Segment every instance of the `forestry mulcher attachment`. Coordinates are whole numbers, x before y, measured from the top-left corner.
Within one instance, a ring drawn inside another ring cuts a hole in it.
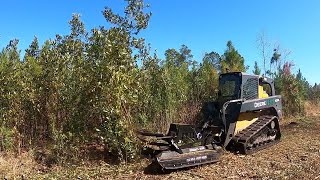
[[[164,169],[176,169],[204,164],[208,163],[217,162],[224,149],[245,154],[250,154],[273,145],[279,141],[281,136],[279,125],[279,120],[282,115],[282,111],[281,96],[275,94],[274,82],[271,79],[254,75],[250,75],[240,72],[224,73],[219,76],[219,88],[217,101],[204,103],[201,113],[203,121],[200,126],[181,124],[171,124],[167,134],[152,133],[142,130],[137,132],[140,139],[146,142],[145,150],[151,152],[157,163]]]

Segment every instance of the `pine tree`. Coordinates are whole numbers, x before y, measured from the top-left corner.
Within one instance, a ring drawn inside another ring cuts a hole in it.
[[[223,73],[228,71],[230,72],[234,72],[238,71],[240,72],[244,72],[249,68],[244,65],[244,59],[238,52],[233,45],[231,41],[228,41],[227,44],[227,48],[221,58],[221,67],[220,71]]]
[[[255,61],[255,63],[253,73],[256,75],[260,75],[261,74],[261,70],[258,65],[257,61]]]

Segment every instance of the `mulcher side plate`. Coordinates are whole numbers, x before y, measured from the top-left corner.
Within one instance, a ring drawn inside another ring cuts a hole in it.
[[[177,153],[179,152],[171,151],[165,151],[159,154],[156,159],[162,168],[169,170],[171,170],[189,167],[215,162],[219,161],[219,159],[222,153],[222,149],[221,148],[217,149],[212,148],[211,144],[206,146],[201,146],[192,148],[188,148],[182,149],[182,154]]]

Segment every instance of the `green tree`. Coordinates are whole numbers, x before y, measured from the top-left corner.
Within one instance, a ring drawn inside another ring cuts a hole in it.
[[[20,140],[17,143],[20,134],[17,130],[23,123],[23,118],[22,105],[21,101],[24,94],[22,91],[23,83],[21,80],[23,78],[22,69],[22,64],[20,60],[20,52],[18,49],[18,45],[19,41],[16,39],[10,41],[6,48],[3,49],[0,53],[0,110],[0,135],[2,140],[0,142],[0,151],[11,149],[15,150],[19,148]]]
[[[197,87],[195,93],[194,93],[198,101],[209,101],[214,99],[216,95],[216,91],[218,87],[218,75],[220,67],[220,64],[221,58],[219,54],[215,52],[209,52],[211,53],[206,53],[200,65],[196,79],[195,87]]]
[[[258,65],[257,61],[255,61],[255,63],[253,73],[256,75],[260,75],[261,74],[261,70]]]
[[[143,91],[140,92],[139,99],[140,105],[141,111],[140,109],[139,119],[142,125],[148,125],[152,127],[156,131],[166,131],[167,125],[172,121],[167,117],[170,110],[170,101],[169,97],[171,97],[167,82],[169,81],[167,76],[165,74],[164,68],[160,66],[160,60],[155,52],[154,57],[151,57],[144,59],[142,69],[141,71],[142,81],[141,83]]]
[[[244,65],[244,59],[238,52],[233,45],[231,41],[228,41],[227,44],[227,48],[221,58],[221,67],[220,71],[223,73],[228,72],[226,71],[233,72],[237,71],[244,72],[249,68]]]
[[[137,151],[135,140],[134,127],[135,123],[134,118],[134,113],[137,109],[140,84],[139,76],[135,57],[143,58],[144,53],[144,39],[136,37],[140,30],[146,29],[152,13],[145,13],[145,6],[142,0],[128,0],[123,17],[115,13],[110,8],[106,8],[103,12],[105,19],[114,26],[109,29],[100,28],[99,30],[93,30],[93,34],[91,38],[92,46],[88,51],[90,58],[98,63],[97,72],[97,77],[98,93],[99,102],[95,105],[99,114],[100,122],[103,122],[101,128],[99,128],[100,136],[105,145],[105,150],[125,160],[133,157]],[[136,56],[132,56],[135,49],[141,53]]]
[[[221,56],[216,52],[213,51],[209,53],[205,53],[205,54],[202,60],[203,62],[207,62],[211,64],[211,66],[215,68],[216,70],[220,70],[221,68]]]
[[[310,86],[308,82],[305,77],[303,77],[302,73],[299,67],[298,72],[296,75],[296,78],[299,84],[299,91],[303,97],[304,100],[307,99],[308,95],[308,91],[310,88]]]
[[[192,60],[191,61],[192,56],[191,51],[186,45],[182,45],[178,52],[176,49],[170,49],[166,50],[165,55],[165,60],[162,62],[163,66],[163,75],[165,80],[166,96],[167,107],[168,107],[166,115],[167,119],[174,119],[177,115],[177,110],[184,104],[189,100],[191,92],[191,76],[189,70],[189,66]],[[168,121],[169,124],[172,120]]]
[[[285,115],[297,115],[304,114],[304,108],[305,92],[304,88],[301,83],[295,75],[291,73],[293,65],[292,62],[285,62],[283,68],[278,71],[275,75],[274,79],[275,83],[276,93],[281,95],[282,97],[282,102],[284,110]]]
[[[279,60],[280,62],[281,54],[279,52],[279,48],[275,48],[277,49],[274,49],[274,52],[271,58],[270,63],[270,68],[268,72],[268,74],[272,76],[277,73],[277,71],[281,68],[280,65]],[[273,65],[275,66],[275,70],[273,72],[272,68],[272,64]]]
[[[39,45],[38,38],[35,36],[28,49],[24,50],[26,51],[25,56],[26,57],[35,57],[35,58],[39,56]]]

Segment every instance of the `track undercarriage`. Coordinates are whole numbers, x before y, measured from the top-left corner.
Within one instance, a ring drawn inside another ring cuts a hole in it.
[[[255,152],[266,148],[279,142],[280,140],[281,135],[280,131],[278,118],[274,116],[261,116],[255,122],[234,136],[233,141],[234,145],[240,153],[247,154],[251,154]]]

